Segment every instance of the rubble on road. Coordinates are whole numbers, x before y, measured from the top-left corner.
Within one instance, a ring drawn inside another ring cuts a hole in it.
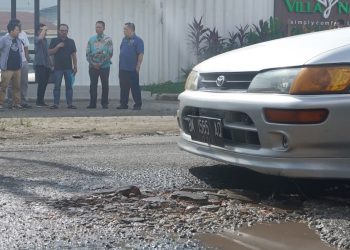
[[[297,203],[300,207],[295,207],[295,203],[291,203],[293,207],[292,211],[287,207],[275,206],[277,202],[260,201],[261,198],[258,193],[243,190],[191,189],[183,189],[176,191],[153,192],[148,190],[141,192],[139,188],[134,185],[113,189],[101,190],[82,196],[68,199],[52,201],[48,203],[59,211],[66,212],[71,216],[99,217],[98,221],[108,221],[108,225],[113,227],[116,234],[121,235],[131,230],[133,234],[121,238],[131,240],[137,235],[138,239],[145,241],[152,235],[151,239],[167,235],[178,242],[182,239],[188,239],[193,241],[195,246],[195,235],[199,233],[214,233],[225,229],[236,230],[244,226],[250,227],[258,223],[273,223],[286,221],[293,222],[310,221],[309,225],[319,231],[322,237],[332,242],[331,234],[326,231],[321,219],[315,219],[315,211],[309,211],[310,202],[304,207],[303,202]],[[348,249],[350,245],[350,241],[344,240],[333,244],[341,248]],[[84,224],[84,226],[93,227],[97,220],[93,220]],[[291,201],[296,197],[290,197]]]

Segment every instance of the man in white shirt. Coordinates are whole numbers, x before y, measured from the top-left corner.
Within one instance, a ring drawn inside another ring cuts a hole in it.
[[[29,45],[29,41],[27,35],[21,28],[21,24],[20,20],[16,19],[13,19],[9,21],[12,22],[18,25],[20,30],[19,36],[17,37],[21,40],[23,47],[23,53],[22,57],[23,59],[21,71],[21,81],[20,85],[21,101],[21,106],[24,108],[31,108],[27,101],[28,83],[28,71],[29,53],[28,49]],[[7,93],[8,104],[9,108],[12,108],[12,84],[9,84],[8,88]]]

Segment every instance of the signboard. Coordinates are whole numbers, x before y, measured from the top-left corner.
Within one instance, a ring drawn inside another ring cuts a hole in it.
[[[322,30],[327,29],[334,28],[335,24],[338,19],[342,19],[345,21],[345,25],[349,27],[350,13],[350,0],[275,0],[274,13],[275,17],[279,19],[282,23],[288,30],[290,33],[290,29],[294,27],[301,27],[309,29],[318,30]]]

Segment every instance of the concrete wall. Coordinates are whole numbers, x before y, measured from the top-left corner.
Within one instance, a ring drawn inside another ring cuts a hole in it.
[[[187,27],[194,17],[198,19],[203,16],[205,25],[212,28],[217,27],[222,36],[227,36],[229,32],[236,31],[235,26],[257,23],[261,19],[266,19],[273,15],[274,1],[268,0],[152,0],[61,0],[61,23],[66,23],[70,25],[70,37],[76,41],[78,51],[79,73],[76,78],[77,84],[89,85],[88,66],[85,57],[85,49],[89,37],[94,34],[94,25],[97,20],[102,20],[106,22],[106,33],[113,38],[115,51],[110,78],[110,84],[118,84],[118,65],[119,47],[123,34],[122,29],[125,22],[134,22],[136,26],[136,33],[143,38],[145,45],[145,56],[140,78],[141,84],[150,84],[179,79],[181,75],[180,68],[186,68],[193,63],[193,57],[187,43]]]

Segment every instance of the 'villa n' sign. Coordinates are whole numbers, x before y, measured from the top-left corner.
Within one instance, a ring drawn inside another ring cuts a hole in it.
[[[297,25],[302,26],[316,26],[321,28],[319,29],[327,29],[333,27],[337,19],[344,19],[345,23],[349,26],[350,14],[350,0],[275,0],[275,15],[284,25],[289,26],[293,26]]]

